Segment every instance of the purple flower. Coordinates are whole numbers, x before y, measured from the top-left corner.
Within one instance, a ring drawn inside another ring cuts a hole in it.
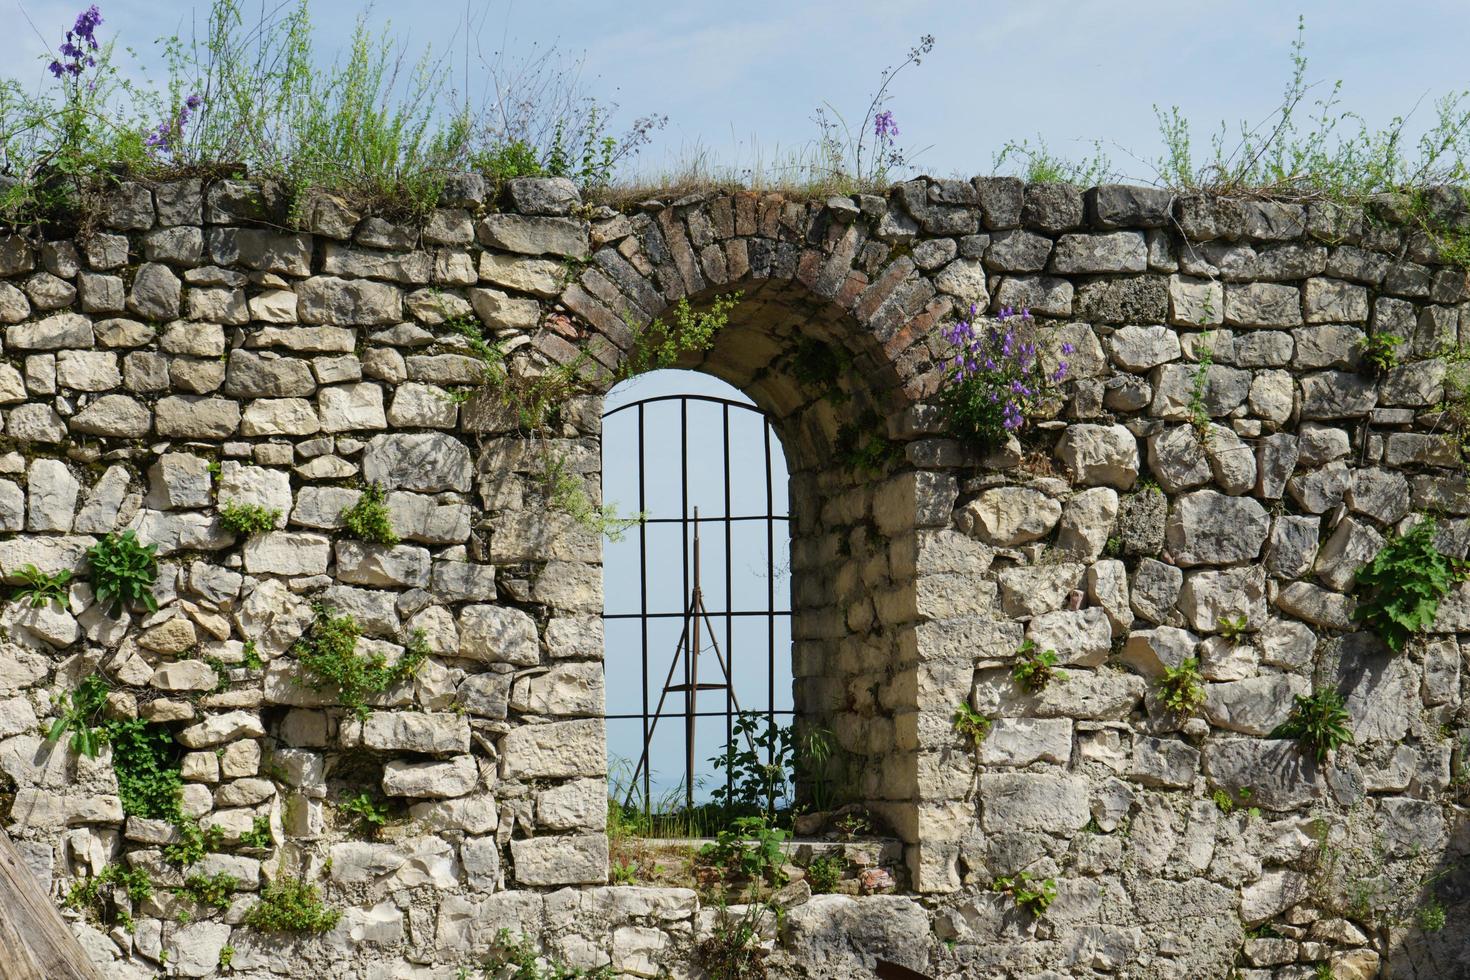
[[[100,46],[94,32],[102,22],[102,18],[95,4],[77,16],[73,29],[66,33],[64,42],[57,49],[65,60],[55,59],[46,67],[58,80],[66,74],[78,78],[86,67],[96,67],[96,58],[87,53],[88,49],[95,52]]]
[[[893,118],[892,112],[886,110],[877,114],[874,119],[874,126],[875,136],[881,140],[889,140],[899,135],[899,130]]]

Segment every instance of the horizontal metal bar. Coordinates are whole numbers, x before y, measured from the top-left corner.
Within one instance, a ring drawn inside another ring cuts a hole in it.
[[[651,612],[647,613],[603,613],[603,620],[615,619],[619,620],[634,619],[653,619],[657,618],[666,619],[681,619],[687,616],[687,612]],[[789,617],[793,614],[791,610],[743,610],[733,611],[709,610],[707,614],[711,617],[730,616],[756,616],[765,617],[771,615]]]
[[[701,513],[699,520],[701,524],[724,523],[734,523],[744,521],[790,521],[789,515],[764,514],[756,515],[715,516],[711,517]],[[647,517],[642,519],[641,524],[693,524],[693,518],[666,517],[660,518]]]
[[[668,401],[678,401],[682,402],[697,401],[744,409],[753,413],[764,417],[764,413],[756,406],[751,404],[714,396],[686,394],[673,394],[669,395],[655,396],[624,404],[604,413],[602,417],[605,419],[622,411],[639,406]]]
[[[713,690],[726,690],[728,686],[724,684],[699,682],[693,686],[696,691]],[[666,686],[663,691],[670,693],[675,693],[688,692],[690,685],[685,684]]]
[[[795,716],[795,711],[790,709],[772,710],[754,708],[747,713],[754,714],[784,716]],[[601,716],[606,720],[643,720],[644,715],[637,713],[632,714],[618,714]],[[717,711],[700,711],[695,713],[695,717],[710,717],[725,718],[727,713],[723,710]],[[679,717],[684,716],[681,711]]]

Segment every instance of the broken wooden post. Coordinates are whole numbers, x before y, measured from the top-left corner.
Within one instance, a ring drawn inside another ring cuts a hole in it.
[[[103,980],[102,974],[91,962],[51,900],[4,831],[0,828],[0,980]]]

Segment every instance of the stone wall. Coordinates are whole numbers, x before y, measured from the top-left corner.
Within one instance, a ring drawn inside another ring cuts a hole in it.
[[[467,177],[423,229],[397,226],[320,195],[290,206],[275,187],[231,181],[122,185],[91,232],[0,238],[0,403],[8,445],[0,463],[0,570],[76,571],[67,606],[6,603],[0,662],[0,760],[9,830],[59,900],[75,880],[125,862],[157,882],[132,931],[74,926],[117,976],[213,975],[224,947],[242,976],[454,977],[508,927],[572,965],[691,977],[690,948],[718,916],[689,890],[607,886],[600,540],[546,500],[545,460],[559,460],[598,499],[600,398],[588,393],[563,405],[552,431],[527,439],[479,384],[484,366],[456,324],[471,317],[502,343],[518,375],[578,361],[604,390],[640,326],[675,302],[743,291],[729,325],[696,364],[745,390],[774,421],[792,469],[793,661],[798,715],[836,732],[851,791],[904,842],[906,895],[792,897],[770,963],[780,976],[862,976],[880,955],[939,976],[1305,977],[1329,961],[1339,977],[1463,973],[1460,784],[1462,642],[1470,633],[1470,591],[1460,585],[1429,632],[1396,656],[1351,619],[1354,570],[1419,511],[1439,514],[1441,548],[1462,559],[1470,543],[1470,506],[1458,442],[1438,418],[1448,351],[1459,347],[1467,274],[1385,206],[1365,215],[1325,205],[1191,198],[1140,188],[917,180],[876,195],[808,202],[719,192],[616,209],[584,205],[566,181],[515,181],[496,199]],[[99,668],[114,686],[108,711],[169,726],[182,752],[185,812],[221,829],[225,847],[190,871],[233,873],[242,891],[222,914],[169,891],[185,874],[162,858],[174,828],[124,814],[108,750],[94,761],[43,741],[58,699]],[[1064,397],[1019,440],[981,458],[946,436],[933,404],[946,348],[938,330],[968,305],[1030,307],[1053,359],[1070,343]],[[309,684],[291,649],[320,605],[354,615],[366,650],[394,660],[421,630],[429,659],[361,719]],[[159,548],[158,610],[108,614],[83,580],[85,548],[122,527]],[[317,882],[345,916],[327,937],[286,942],[241,924],[261,883],[295,873]],[[1344,692],[1356,741],[1322,764],[1272,733],[1299,694],[1328,684]],[[342,514],[371,482],[384,484],[399,546],[364,545],[342,533]],[[1182,721],[1159,708],[1153,680],[1188,656],[1199,659],[1208,694],[1200,717]],[[373,785],[406,808],[380,841],[363,841],[334,804]],[[1010,676],[1023,639],[1057,650],[1067,677],[1030,696]],[[1057,881],[1057,901],[1035,920],[989,885],[1020,870]],[[275,530],[238,538],[219,524],[218,507],[234,500],[280,510]],[[1402,336],[1403,365],[1375,377],[1354,344],[1368,330]],[[966,699],[994,725],[976,754],[952,728],[951,714]],[[1450,929],[1424,933],[1413,911],[1433,891],[1449,909]],[[889,439],[878,473],[852,464],[852,448]],[[818,343],[842,369],[812,371]]]

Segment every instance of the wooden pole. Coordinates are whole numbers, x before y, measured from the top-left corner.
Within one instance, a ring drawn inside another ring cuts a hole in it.
[[[91,962],[53,903],[4,831],[0,828],[0,980],[104,980],[102,974]]]

